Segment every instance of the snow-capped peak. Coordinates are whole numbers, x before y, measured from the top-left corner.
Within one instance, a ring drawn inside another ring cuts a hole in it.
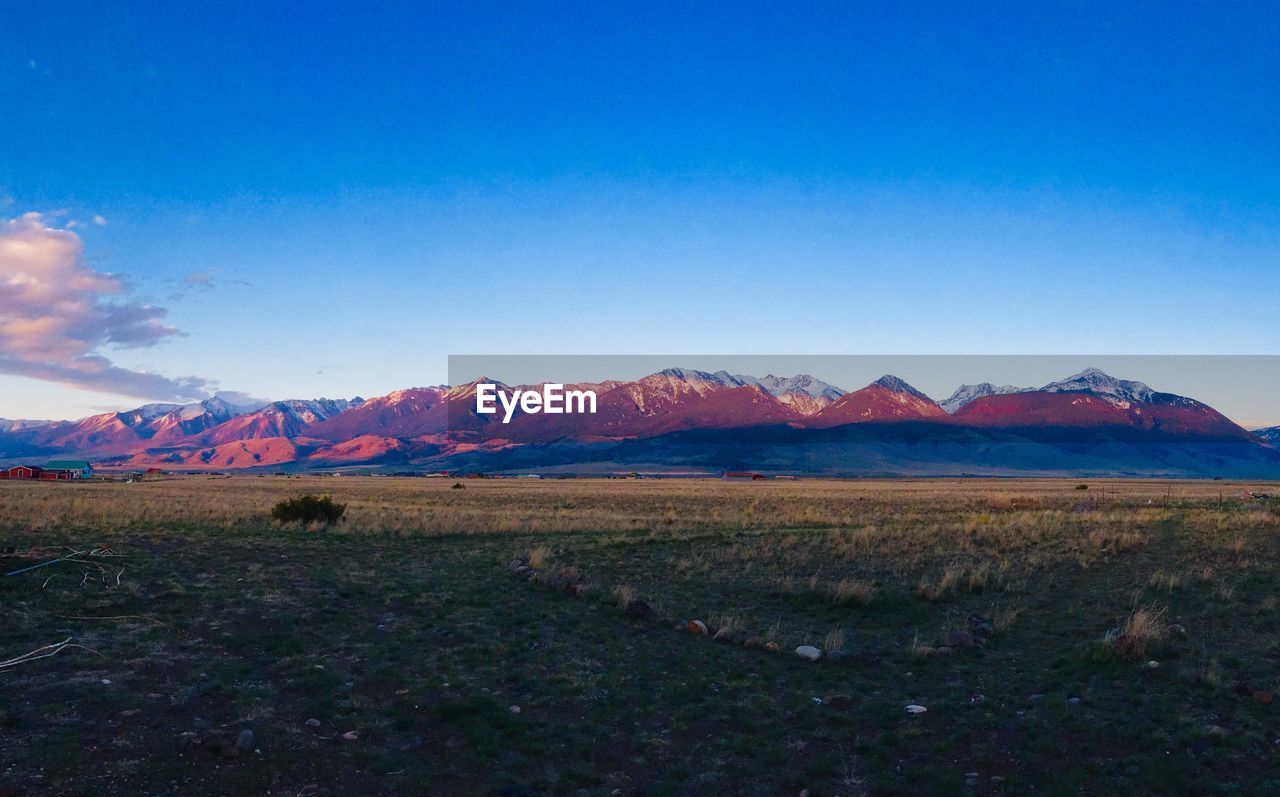
[[[1253,430],[1253,434],[1262,439],[1268,442],[1276,445],[1280,445],[1280,426],[1275,426]]]
[[[807,374],[802,374],[787,378],[769,374],[760,378],[748,375],[736,375],[732,377],[742,384],[752,384],[757,386],[776,397],[799,394],[826,401],[834,401],[843,395],[844,391],[832,385]]]
[[[932,402],[931,398],[915,388],[904,380],[894,375],[885,375],[874,381],[872,385],[881,387],[895,393],[905,393],[927,401]]]
[[[1080,373],[1044,386],[1040,390],[1044,392],[1085,392],[1097,395],[1114,403],[1121,402],[1149,402],[1156,392],[1144,383],[1136,381],[1117,379],[1096,368],[1087,368]]]
[[[989,382],[985,382],[975,385],[962,385],[948,398],[940,403],[941,407],[949,413],[953,414],[966,405],[977,399],[993,395],[1002,395],[1015,393],[1028,392],[1032,388],[1024,388],[1008,385],[995,385]]]

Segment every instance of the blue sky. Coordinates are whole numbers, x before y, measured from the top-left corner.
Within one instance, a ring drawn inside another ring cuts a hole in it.
[[[1274,353],[1280,334],[1280,18],[1268,4],[940,3],[335,4],[302,14],[257,3],[49,3],[0,6],[0,218],[40,212],[38,234],[69,230],[83,246],[82,267],[119,276],[123,290],[100,300],[168,310],[126,349],[105,326],[77,355],[264,398],[367,395],[446,380],[446,355],[473,353]],[[14,374],[47,372],[28,346],[0,378],[0,417],[70,417],[146,399]]]

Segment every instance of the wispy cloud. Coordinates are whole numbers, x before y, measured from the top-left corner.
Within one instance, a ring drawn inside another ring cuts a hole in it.
[[[208,397],[216,384],[196,376],[177,378],[116,366],[101,350],[108,347],[120,349],[153,346],[183,334],[165,321],[168,311],[162,307],[130,300],[126,283],[120,276],[99,272],[86,265],[82,241],[76,233],[49,225],[41,213],[29,213],[0,223],[0,372],[66,384],[85,389],[156,400],[185,401]]]

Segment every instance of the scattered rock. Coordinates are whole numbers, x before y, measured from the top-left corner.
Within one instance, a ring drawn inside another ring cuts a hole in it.
[[[1155,660],[1150,660],[1144,665],[1146,669],[1151,670],[1155,670],[1160,667],[1160,663]]]
[[[509,709],[510,713],[517,715],[521,714],[521,707],[518,705],[512,705]]]
[[[708,633],[708,629],[706,625],[702,620],[689,620],[685,628],[691,633],[701,635],[705,635]]]
[[[943,647],[963,649],[972,649],[975,645],[975,640],[972,634],[967,631],[961,630],[954,630],[947,633],[943,641]]]
[[[939,647],[919,646],[913,651],[919,656],[927,658],[940,655],[948,655],[953,652],[953,648],[949,647]]]
[[[253,750],[255,746],[256,740],[253,730],[249,729],[243,729],[237,737],[235,745],[239,752],[243,753],[247,753]]]
[[[312,728],[319,728],[321,725],[321,720],[314,718],[306,720],[305,725]]]
[[[909,713],[915,715],[922,714],[927,712],[927,708],[921,705],[915,704],[909,704],[904,708]]]
[[[822,652],[816,647],[808,645],[803,645],[798,647],[794,651],[796,655],[809,661],[818,661],[822,656]]]
[[[359,739],[359,732],[355,730],[351,730],[342,734],[342,739],[349,741],[355,741]]]
[[[1208,736],[1216,738],[1223,738],[1227,736],[1228,732],[1224,727],[1210,724],[1212,725],[1206,725],[1205,732]]]
[[[1078,705],[1082,702],[1081,698],[1073,696],[1068,698],[1067,704],[1073,706]]]
[[[142,709],[135,709],[137,708],[125,710],[120,712],[118,716],[125,718],[136,716],[142,713]]]
[[[776,642],[770,641],[765,644],[764,649],[769,652],[776,652],[780,651],[780,645]]]
[[[1189,635],[1187,630],[1182,624],[1170,624],[1167,628],[1169,635],[1178,639],[1186,639]]]
[[[734,640],[731,632],[726,628],[719,628],[713,637],[713,641],[725,644],[734,644]]]
[[[745,639],[742,644],[745,649],[759,649],[764,647],[764,641],[758,637],[750,637]]]
[[[649,620],[653,618],[654,612],[651,606],[643,600],[637,599],[632,599],[625,605],[624,612],[625,616],[633,619],[642,620]]]
[[[1274,699],[1274,693],[1266,690],[1261,690],[1254,692],[1253,699],[1258,703],[1264,705],[1269,705],[1273,703]]]
[[[509,572],[516,574],[520,573],[522,568],[528,568],[529,564],[528,560],[524,557],[517,557],[509,562],[508,567]]]

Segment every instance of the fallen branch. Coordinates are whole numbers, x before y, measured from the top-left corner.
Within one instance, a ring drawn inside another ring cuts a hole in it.
[[[36,660],[53,656],[68,648],[79,648],[98,655],[97,651],[82,645],[72,642],[72,636],[63,641],[43,646],[20,656],[4,661],[0,661],[0,669],[3,669]]]
[[[86,556],[90,558],[102,558],[123,556],[109,547],[87,549],[78,551],[66,546],[67,550],[72,552],[61,557],[15,570],[4,574],[4,576],[13,576],[18,575],[65,561],[84,564],[98,564],[93,562],[88,562],[77,557]]]

